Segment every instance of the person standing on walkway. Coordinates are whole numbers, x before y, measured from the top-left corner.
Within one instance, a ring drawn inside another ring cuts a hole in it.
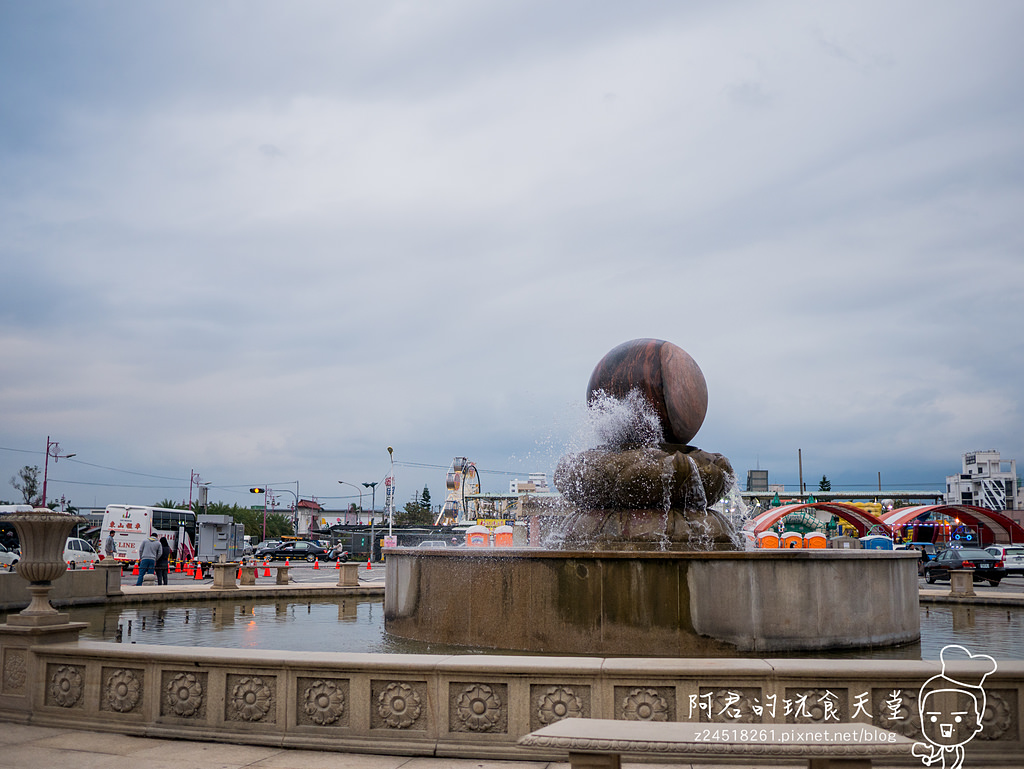
[[[116,547],[113,528],[111,529],[104,544],[104,554],[106,559],[114,559],[116,550]]]
[[[157,559],[161,553],[161,547],[155,535],[151,535],[148,539],[144,541],[139,549],[139,575],[135,586],[142,586],[145,575],[155,571],[155,564]]]
[[[161,552],[157,558],[155,564],[155,571],[158,585],[168,585],[168,571],[170,548],[166,537],[162,536],[159,541]]]

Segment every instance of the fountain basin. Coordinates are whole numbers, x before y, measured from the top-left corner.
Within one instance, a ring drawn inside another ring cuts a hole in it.
[[[584,552],[523,549],[430,551],[397,548],[386,550],[385,629],[392,635],[426,642],[549,653],[678,656],[727,656],[737,652],[806,651],[899,645],[920,639],[917,554],[899,551],[795,550],[727,552]]]

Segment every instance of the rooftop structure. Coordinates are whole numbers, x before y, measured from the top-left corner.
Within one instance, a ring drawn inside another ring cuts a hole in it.
[[[1014,510],[1019,508],[1016,460],[1002,460],[999,451],[995,450],[969,452],[962,455],[962,473],[946,476],[946,488],[945,501],[949,504],[959,504],[972,505],[998,511]]]

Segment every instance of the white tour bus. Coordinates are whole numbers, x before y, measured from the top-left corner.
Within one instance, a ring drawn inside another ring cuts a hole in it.
[[[106,507],[103,519],[99,549],[104,552],[107,533],[113,530],[115,539],[115,559],[121,561],[137,561],[140,545],[153,533],[158,537],[166,536],[172,552],[172,556],[182,560],[190,558],[194,555],[194,545],[196,530],[196,514],[189,510],[184,510],[133,505],[113,504]]]

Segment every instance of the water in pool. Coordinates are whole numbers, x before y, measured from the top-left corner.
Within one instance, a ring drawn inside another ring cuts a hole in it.
[[[362,596],[342,599],[293,602],[278,600],[205,602],[189,605],[178,603],[154,603],[136,607],[114,606],[77,607],[67,610],[72,620],[89,623],[81,639],[127,643],[297,651],[458,654],[478,653],[478,650],[408,641],[390,637],[383,630],[383,598]],[[1018,642],[1024,632],[1024,612],[1005,608],[940,604],[921,606],[921,643],[895,648],[806,655],[767,655],[878,659],[938,659],[940,649],[947,644],[958,643],[977,653],[986,653],[998,660],[1024,660],[1024,646]]]

